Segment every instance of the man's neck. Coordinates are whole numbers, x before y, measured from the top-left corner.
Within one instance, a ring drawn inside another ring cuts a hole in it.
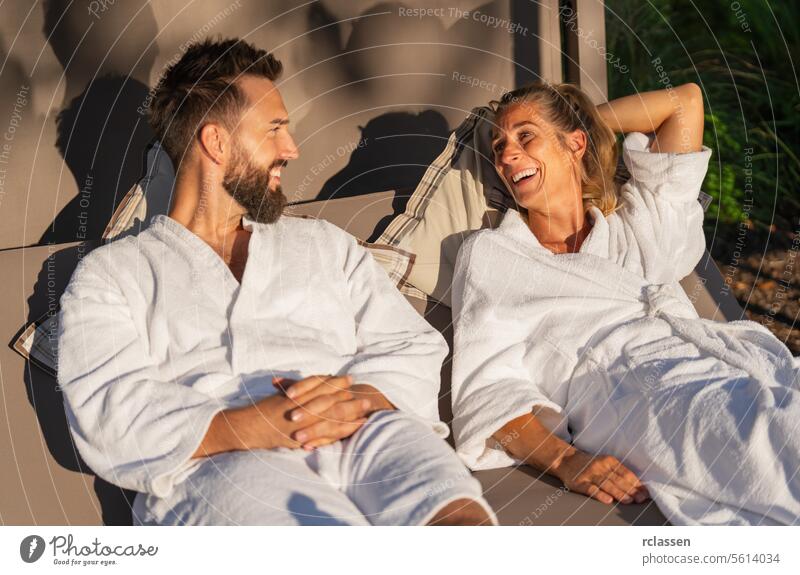
[[[246,212],[222,188],[220,182],[215,182],[209,177],[203,178],[201,174],[181,174],[176,177],[169,216],[183,225],[213,247],[231,249],[230,239],[243,231],[242,217]]]

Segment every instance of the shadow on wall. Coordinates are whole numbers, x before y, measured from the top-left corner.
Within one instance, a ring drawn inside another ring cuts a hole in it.
[[[68,425],[63,403],[63,395],[54,378],[28,361],[25,366],[24,381],[28,399],[36,415],[47,448],[56,463],[67,470],[91,475],[95,474],[81,458],[73,441]],[[80,258],[94,247],[95,243],[87,242],[81,245],[54,251],[44,263],[39,273],[32,293],[28,300],[29,313],[26,324],[33,322],[46,313],[53,297],[57,300],[63,292]],[[123,489],[94,476],[94,490],[101,507],[102,518],[104,525],[131,525],[131,508],[136,492]]]
[[[141,174],[143,152],[153,136],[143,111],[147,103],[149,73],[157,54],[156,38],[158,30],[152,9],[145,1],[116,2],[94,16],[87,12],[87,4],[68,0],[49,0],[44,3],[44,35],[64,69],[66,85],[65,106],[56,118],[57,132],[56,146],[77,183],[78,193],[61,211],[40,239],[39,243],[64,243],[99,238],[117,205]]]
[[[416,187],[429,165],[445,147],[450,130],[449,123],[460,124],[471,108],[500,97],[505,89],[499,69],[508,63],[501,52],[509,42],[514,43],[515,55],[525,55],[525,49],[536,43],[535,18],[536,6],[530,7],[520,1],[513,1],[508,15],[504,3],[469,4],[473,14],[492,15],[502,21],[509,16],[532,27],[516,34],[479,23],[474,17],[452,18],[455,8],[440,10],[446,17],[411,18],[403,16],[409,5],[396,2],[379,3],[362,12],[353,21],[350,35],[322,1],[309,8],[307,27],[314,36],[315,51],[300,61],[301,69],[315,73],[314,96],[299,108],[310,107],[309,114],[300,123],[297,130],[302,152],[317,169],[306,175],[301,190],[314,187],[320,172],[339,158],[348,158],[347,166],[321,182],[315,200],[326,200],[390,190],[398,191],[394,203],[395,215],[405,210],[409,191]],[[533,56],[525,58],[514,68],[517,82],[537,77]],[[474,90],[462,81],[455,81],[454,76],[485,80],[492,89]],[[353,143],[352,120],[365,122],[356,147]],[[319,69],[318,62],[329,62],[339,70],[337,74]],[[382,108],[393,111],[370,119],[364,119]],[[349,146],[353,152],[344,154],[339,151]]]
[[[414,188],[421,179],[428,166],[445,147],[449,134],[449,129],[446,119],[436,111],[428,110],[418,114],[400,112],[384,114],[369,121],[361,130],[361,138],[350,156],[347,166],[326,181],[316,199],[320,200],[356,196],[391,189]]]
[[[470,18],[404,17],[409,5],[397,2],[382,2],[373,5],[351,20],[352,29],[349,34],[347,28],[321,1],[308,9],[307,27],[314,39],[315,51],[300,55],[300,70],[315,74],[314,95],[298,109],[309,107],[309,113],[298,125],[297,133],[302,152],[317,169],[306,175],[304,188],[313,187],[320,172],[339,158],[348,157],[347,165],[320,184],[317,200],[357,196],[380,191],[414,189],[427,168],[445,147],[450,130],[449,120],[460,123],[472,107],[483,103],[476,92],[453,80],[453,74],[469,73],[483,79],[495,77],[495,72],[505,61],[496,54],[498,36],[509,37]],[[477,7],[470,3],[470,7],[483,14],[502,15],[503,3],[489,2]],[[352,143],[354,122],[365,122],[356,147]],[[400,211],[404,210],[407,198],[401,197],[395,202]],[[500,93],[477,93],[487,101]],[[382,109],[393,111],[370,118]],[[442,9],[441,14],[452,14],[455,9]],[[354,150],[344,153],[338,151],[349,146]]]
[[[420,82],[430,83],[431,79],[439,80],[443,66],[447,32],[438,18],[415,19],[398,17],[398,12],[403,6],[398,3],[379,3],[362,12],[352,23],[352,30],[345,44],[340,43],[345,34],[331,12],[321,2],[309,7],[307,28],[314,31],[314,45],[320,47],[300,60],[301,68],[312,71],[319,80],[314,89],[319,95],[309,102],[311,114],[301,122],[298,132],[307,136],[300,144],[310,158],[319,158],[320,167],[349,156],[347,165],[322,183],[315,200],[351,197],[381,191],[414,188],[429,165],[446,145],[449,129],[447,120],[440,112],[430,109],[417,112],[426,98]],[[357,144],[350,141],[353,123],[363,121],[369,118],[361,130]],[[379,107],[397,108],[410,107],[416,111],[394,111],[370,118]],[[319,69],[318,63],[327,59],[337,72]],[[398,208],[404,209],[406,201],[401,201]]]
[[[118,204],[143,173],[142,158],[148,142],[154,137],[145,117],[137,111],[149,93],[146,86],[131,78],[118,76],[101,78],[91,83],[82,95],[74,99],[68,107],[60,112],[57,118],[57,147],[78,186],[78,194],[65,205],[40,239],[38,243],[60,243],[99,239]]]

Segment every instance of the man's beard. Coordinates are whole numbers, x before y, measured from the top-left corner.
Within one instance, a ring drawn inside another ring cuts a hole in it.
[[[288,200],[278,185],[275,190],[269,190],[270,172],[273,168],[285,165],[286,161],[277,161],[265,170],[257,167],[247,160],[236,145],[233,160],[227,168],[222,184],[231,197],[245,209],[249,218],[254,221],[261,223],[273,223],[278,220]]]

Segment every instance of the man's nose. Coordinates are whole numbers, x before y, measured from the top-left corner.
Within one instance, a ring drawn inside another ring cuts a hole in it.
[[[299,151],[291,135],[287,134],[281,148],[280,155],[281,159],[286,160],[293,160],[299,158]]]

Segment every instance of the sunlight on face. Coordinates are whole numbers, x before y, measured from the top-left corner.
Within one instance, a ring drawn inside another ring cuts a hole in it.
[[[222,186],[246,210],[251,219],[264,223],[272,223],[279,218],[287,201],[280,185],[281,170],[289,160],[298,157],[297,149],[288,130],[288,114],[278,91],[272,82],[266,79],[246,76],[239,81],[239,86],[245,94],[249,105],[232,133],[232,144]]]
[[[259,167],[270,173],[269,190],[277,190],[280,185],[281,168],[290,160],[296,159],[299,155],[297,148],[289,131],[289,122],[288,113],[278,90],[270,80],[258,77],[245,76],[238,81],[238,85],[247,98],[249,105],[242,115],[233,135],[246,160],[254,167]]]
[[[574,166],[572,158],[553,125],[539,113],[535,104],[526,102],[511,107],[499,118],[493,134],[492,146],[495,168],[520,206],[530,210],[549,213],[557,203],[574,200]]]

